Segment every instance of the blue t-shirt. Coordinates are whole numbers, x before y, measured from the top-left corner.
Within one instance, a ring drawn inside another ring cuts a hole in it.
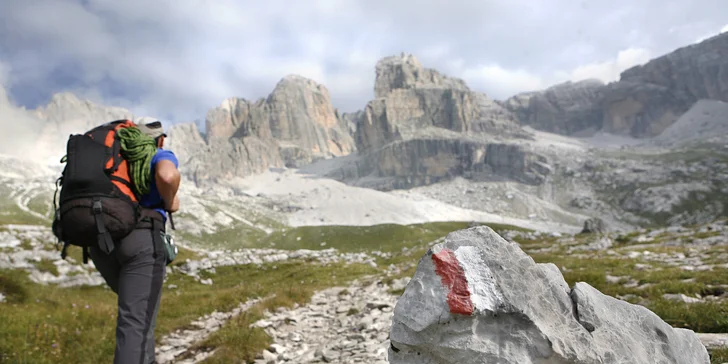
[[[178,169],[178,160],[173,152],[159,148],[158,149],[151,162],[151,179],[150,192],[147,194],[140,197],[140,205],[147,207],[155,207],[154,210],[159,212],[163,217],[166,224],[167,214],[163,207],[158,206],[163,206],[162,202],[162,198],[156,186],[155,171],[155,167],[157,163],[163,160],[167,160],[173,162]]]

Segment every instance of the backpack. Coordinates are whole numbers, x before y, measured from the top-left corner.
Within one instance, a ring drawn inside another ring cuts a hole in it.
[[[123,128],[137,127],[131,120],[117,120],[100,125],[82,134],[71,135],[68,140],[66,149],[67,155],[60,161],[66,164],[61,175],[56,181],[56,191],[53,202],[55,214],[52,226],[53,234],[63,243],[62,260],[67,256],[66,250],[69,245],[82,247],[84,264],[88,263],[88,248],[95,244],[107,255],[114,250],[114,242],[126,236],[134,230],[138,223],[141,215],[139,197],[135,194],[128,163],[121,154],[121,143],[116,133]],[[56,197],[60,186],[60,196]]]

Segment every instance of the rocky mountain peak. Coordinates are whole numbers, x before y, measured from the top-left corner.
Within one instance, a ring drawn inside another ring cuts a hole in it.
[[[521,122],[542,130],[568,135],[589,135],[598,131],[640,138],[655,137],[675,122],[699,100],[706,99],[728,101],[728,33],[724,33],[698,43],[683,47],[622,72],[619,81],[605,84],[598,80],[585,80],[577,82],[565,82],[540,91],[520,94],[510,98],[504,104]]]
[[[444,88],[467,91],[470,91],[465,82],[461,79],[446,76],[433,69],[425,68],[414,55],[402,53],[400,56],[390,56],[382,58],[376,65],[375,98],[382,98],[387,96],[392,90],[433,87]]]
[[[274,94],[278,92],[283,91],[290,88],[298,88],[307,89],[311,91],[317,90],[319,92],[328,93],[326,87],[312,79],[296,74],[288,74],[281,79],[276,85],[272,93]]]

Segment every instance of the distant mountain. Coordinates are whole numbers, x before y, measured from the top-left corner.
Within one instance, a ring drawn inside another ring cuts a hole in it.
[[[704,99],[728,101],[728,33],[723,33],[698,43],[683,47],[641,65],[633,67],[622,72],[620,80],[606,85],[592,80],[565,83],[540,91],[517,95],[507,100],[504,105],[518,116],[522,124],[530,125],[538,129],[567,135],[590,134],[600,131],[642,138],[654,137],[674,123],[698,101]]]

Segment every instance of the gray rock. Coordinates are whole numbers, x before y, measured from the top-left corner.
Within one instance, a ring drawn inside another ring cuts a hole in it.
[[[263,172],[272,167],[297,167],[315,160],[348,155],[356,149],[353,139],[349,132],[349,121],[342,118],[332,106],[328,90],[323,86],[301,76],[290,75],[283,78],[268,97],[254,102],[239,98],[227,98],[221,105],[208,111],[206,118],[206,134],[204,139],[195,124],[185,124],[173,127],[169,136],[169,146],[180,156],[185,174],[198,184],[223,178],[243,177]]]
[[[728,133],[728,125],[725,121],[728,110],[728,103],[715,100],[699,100],[673,124],[668,127],[661,133],[652,140],[656,144],[665,147],[675,147],[690,143],[698,142],[704,145],[706,143],[716,143],[724,144],[725,138]]]
[[[728,77],[726,71],[728,64],[728,33],[724,33],[695,44],[682,47],[646,63],[630,68],[622,73],[619,81],[604,85],[601,81],[589,80],[562,83],[544,90],[515,95],[503,103],[522,123],[531,125],[535,128],[567,135],[591,135],[598,131],[643,138],[657,136],[674,123],[698,101],[706,99],[728,101]]]
[[[430,184],[464,174],[481,174],[506,178],[538,184],[549,171],[544,157],[524,150],[520,146],[492,142],[493,137],[529,138],[530,134],[519,127],[516,117],[501,104],[490,99],[484,94],[473,91],[462,80],[443,75],[434,70],[424,68],[413,55],[385,57],[376,64],[376,99],[369,102],[363,111],[349,117],[357,122],[354,136],[359,157],[328,172],[327,177],[362,186],[381,189],[404,188]]]
[[[602,103],[604,110],[604,130],[639,137],[648,137],[658,135],[672,124],[698,100],[705,99],[728,101],[728,77],[726,71],[728,67],[728,33],[722,33],[698,43],[683,47],[650,61],[643,65],[639,65],[626,70],[621,74],[620,81],[609,85],[605,91],[605,97]]]
[[[672,328],[646,308],[607,296],[585,283],[577,283],[571,291],[554,264],[537,264],[514,243],[506,241],[488,227],[482,226],[450,233],[444,243],[434,245],[421,260],[413,277],[395,307],[388,356],[390,363],[480,363],[494,360],[511,362],[592,363],[619,362],[642,363],[666,362],[683,363],[709,363],[708,353],[693,331]]]
[[[566,135],[583,134],[592,134],[601,129],[603,116],[599,101],[603,94],[604,82],[593,79],[574,82],[569,81],[551,87],[543,91],[520,94],[509,98],[505,103],[506,107],[518,116],[522,124],[528,124],[537,129]]]
[[[434,137],[408,140],[388,144],[374,152],[369,153],[354,163],[343,166],[327,174],[328,177],[348,182],[355,185],[383,190],[402,189],[427,185],[449,180],[456,176],[465,176],[477,180],[511,180],[533,185],[540,185],[552,172],[547,159],[542,155],[529,151],[520,145],[501,143],[488,143],[462,138],[440,138]]]
[[[376,63],[375,98],[385,98],[389,95],[391,91],[398,89],[409,89],[419,87],[428,87],[432,86],[447,89],[468,91],[468,88],[463,80],[458,78],[448,77],[432,69],[424,68],[417,58],[410,54],[402,54],[398,56],[392,56],[384,57]]]
[[[602,219],[598,218],[590,218],[585,221],[581,233],[597,233],[602,234],[607,232],[607,228],[606,224]]]

